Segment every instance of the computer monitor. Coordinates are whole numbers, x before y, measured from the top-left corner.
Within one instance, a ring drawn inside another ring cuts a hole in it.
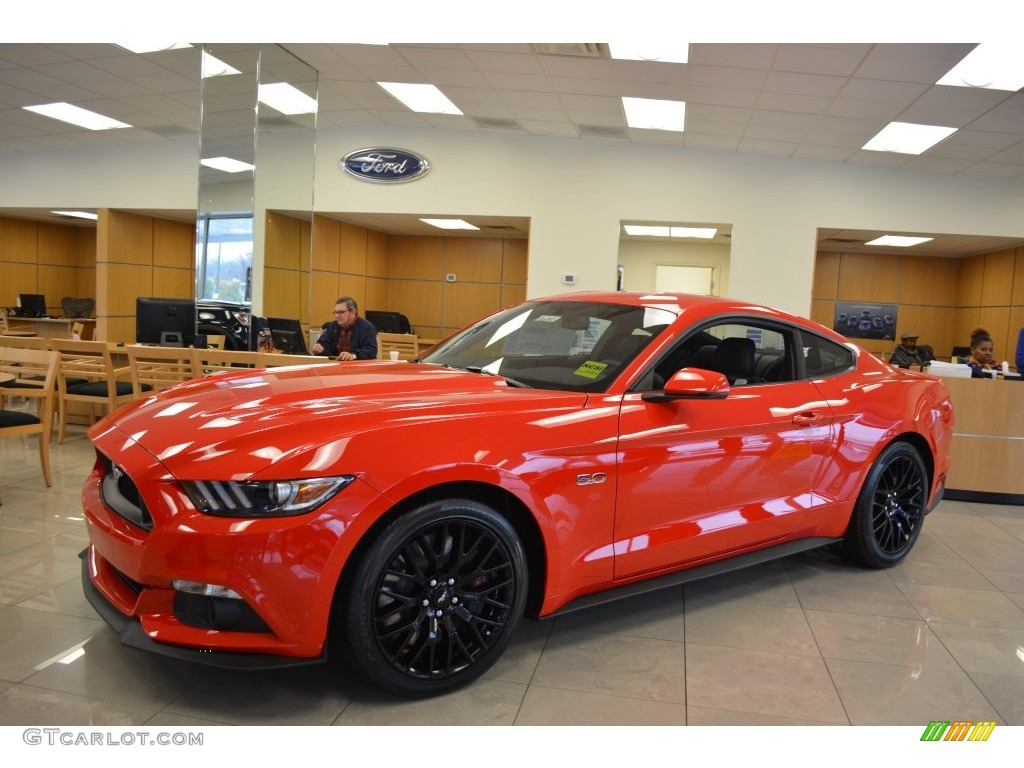
[[[284,353],[290,354],[309,355],[305,339],[305,333],[298,319],[267,317],[266,320],[275,348]]]
[[[387,311],[367,310],[364,317],[376,328],[378,332],[393,333],[411,333],[411,327],[408,318],[403,314],[399,312]]]
[[[166,346],[191,346],[196,332],[196,305],[194,299],[181,299],[142,297],[136,297],[136,342],[142,344],[150,344]]]
[[[47,313],[47,306],[45,296],[41,294],[32,294],[22,293],[18,295],[21,310],[20,315],[26,317],[44,317]]]

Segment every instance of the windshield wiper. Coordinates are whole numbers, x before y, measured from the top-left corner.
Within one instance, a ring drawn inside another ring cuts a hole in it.
[[[496,374],[478,366],[468,366],[462,369],[474,373],[485,373],[489,375],[497,375],[502,376],[508,385],[519,388],[533,388],[531,385],[511,377],[506,376],[502,374]]]

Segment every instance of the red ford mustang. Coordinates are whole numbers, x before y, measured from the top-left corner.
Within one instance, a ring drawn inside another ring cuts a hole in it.
[[[129,645],[209,664],[250,667],[306,663],[336,655],[362,676],[394,693],[417,696],[437,694],[474,680],[501,656],[523,615],[542,617],[826,545],[869,567],[887,567],[905,558],[920,534],[924,516],[941,498],[948,467],[954,411],[940,379],[891,368],[823,326],[762,306],[704,296],[578,293],[536,300],[506,309],[446,339],[417,362],[357,362],[212,374],[135,401],[90,429],[98,458],[82,492],[91,545],[83,552],[83,580],[89,600]]]

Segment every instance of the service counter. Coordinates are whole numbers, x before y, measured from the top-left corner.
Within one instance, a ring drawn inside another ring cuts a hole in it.
[[[28,329],[34,332],[36,336],[48,338],[72,338],[72,328],[75,323],[81,323],[83,327],[81,338],[86,341],[94,338],[96,322],[95,318],[81,318],[77,319],[63,318],[35,318],[13,317],[9,319],[12,328],[16,325],[19,330]]]
[[[951,467],[947,480],[945,498],[957,500],[1010,504],[1024,504],[1024,381],[1015,380],[944,377],[943,380],[950,392],[955,411],[955,423],[951,454]]]

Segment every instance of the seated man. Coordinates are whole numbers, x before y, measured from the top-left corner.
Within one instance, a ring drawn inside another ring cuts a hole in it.
[[[923,346],[919,347],[917,343],[918,335],[911,332],[904,332],[900,337],[901,342],[895,349],[889,361],[890,365],[903,368],[908,368],[912,365],[923,367],[927,365],[932,361],[931,348]]]
[[[311,350],[314,355],[335,356],[341,360],[376,359],[378,354],[377,332],[375,327],[368,321],[358,316],[358,309],[355,300],[350,297],[341,297],[336,301],[334,309],[335,321],[327,325]]]

